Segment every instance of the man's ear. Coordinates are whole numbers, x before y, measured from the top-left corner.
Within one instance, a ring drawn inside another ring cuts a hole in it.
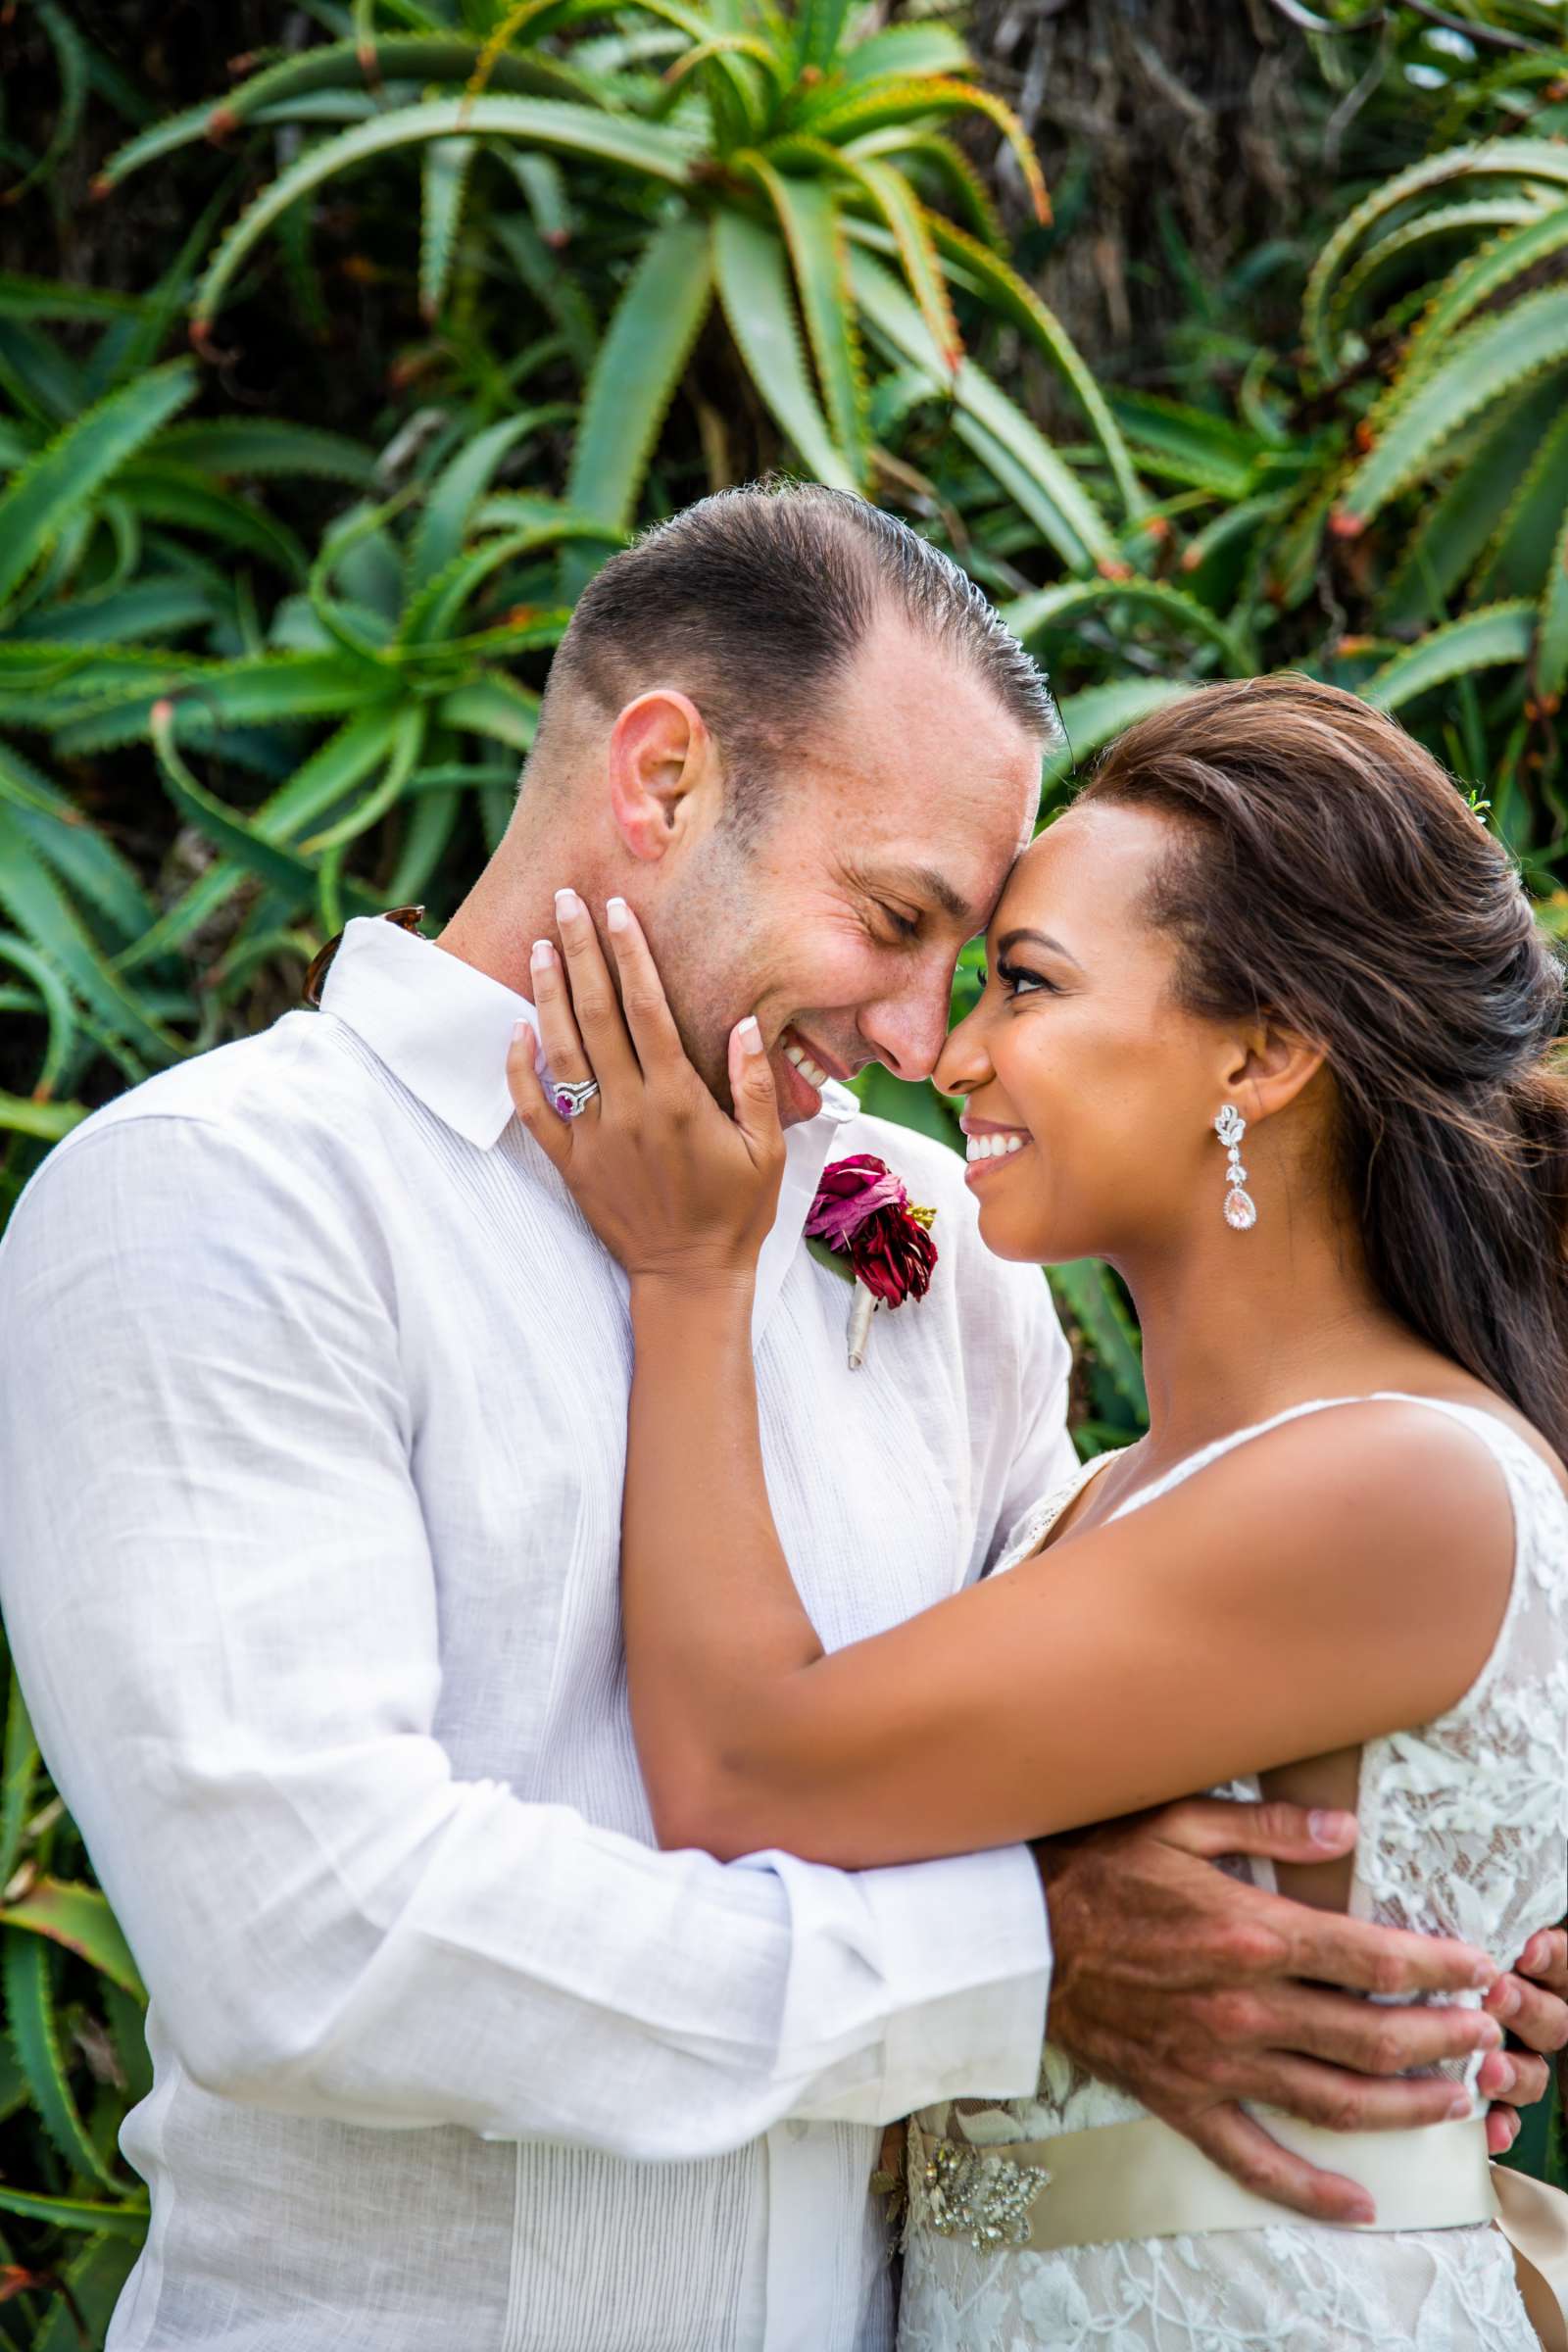
[[[1260,1121],[1289,1106],[1314,1079],[1325,1063],[1325,1050],[1266,1013],[1256,1023],[1238,1033],[1232,1042],[1222,1082],[1226,1100],[1233,1101],[1249,1121]]]
[[[717,818],[721,789],[716,752],[699,709],[687,696],[674,689],[654,689],[625,705],[614,721],[608,746],[608,771],[611,807],[621,841],[632,856],[647,862],[660,859],[684,836]]]

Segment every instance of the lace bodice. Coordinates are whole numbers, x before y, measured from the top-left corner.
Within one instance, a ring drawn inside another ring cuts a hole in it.
[[[1425,2352],[1536,2352],[1505,2244],[1492,2229],[1358,2235],[1303,2225],[1197,2237],[1127,2241],[1048,2254],[984,2252],[919,2225],[909,2234],[900,2352],[1262,2352],[1263,2347],[1414,2346]],[[1515,1523],[1514,1576],[1505,1614],[1487,1663],[1459,1702],[1438,1721],[1365,1743],[1356,1805],[1360,1828],[1349,1906],[1352,1915],[1402,1928],[1459,1936],[1506,1958],[1560,1913],[1568,1808],[1568,1500],[1540,1455],[1493,1413],[1468,1405],[1417,1398],[1473,1431],[1491,1450],[1508,1484]],[[965,2100],[925,2113],[927,2131],[979,2147],[1105,2126],[1144,2112],[1131,2097],[1094,2081],[1048,2043],[1036,2099],[1004,2105]],[[1213,1445],[1123,1502],[1112,1518],[1143,1507],[1234,1446],[1302,1413],[1348,1409],[1357,1399],[1336,1399],[1302,1407]],[[1100,1464],[1097,1460],[1028,1516],[999,1564],[999,1574],[1031,1554]],[[1443,2069],[1473,2088],[1479,2058]],[[1256,1796],[1252,1780],[1213,1793]],[[1251,1865],[1261,1885],[1272,1883],[1269,1864]]]

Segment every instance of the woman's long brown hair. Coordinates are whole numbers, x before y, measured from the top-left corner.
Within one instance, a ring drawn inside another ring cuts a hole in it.
[[[1568,1278],[1563,1250],[1568,1198],[1568,1086],[1552,1064],[1563,1008],[1563,978],[1511,862],[1435,759],[1392,719],[1344,691],[1298,675],[1204,686],[1136,724],[1102,756],[1079,799],[1147,806],[1185,821],[1189,839],[1155,880],[1152,914],[1180,940],[1179,990],[1194,1011],[1225,1020],[1268,1011],[1324,1049],[1338,1093],[1340,1171],[1378,1292],[1411,1329],[1513,1403],[1561,1450],[1568,1450]]]

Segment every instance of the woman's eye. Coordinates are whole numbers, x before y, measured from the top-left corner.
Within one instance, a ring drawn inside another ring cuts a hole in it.
[[[1009,995],[1014,998],[1041,993],[1060,993],[1045,975],[1030,969],[1000,960],[996,967],[997,976]]]

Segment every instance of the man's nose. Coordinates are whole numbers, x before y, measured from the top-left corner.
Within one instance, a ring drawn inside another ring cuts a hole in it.
[[[947,981],[863,1008],[859,1022],[861,1034],[874,1054],[895,1076],[908,1083],[930,1077],[944,1046],[951,999]]]

